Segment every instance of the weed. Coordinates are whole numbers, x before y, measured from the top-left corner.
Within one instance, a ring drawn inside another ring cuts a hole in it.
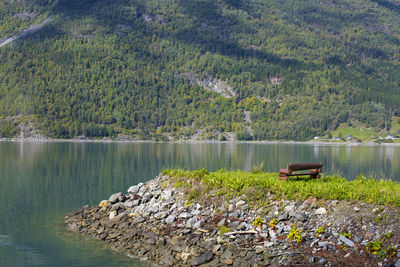
[[[260,217],[256,217],[253,222],[252,225],[256,227],[260,227],[266,222]]]
[[[382,221],[387,218],[387,215],[385,214],[379,214],[381,215],[377,215],[374,220],[374,221],[378,223]]]
[[[396,248],[392,246],[389,246],[386,250],[386,256],[387,258],[391,258],[395,256],[397,252]]]
[[[268,225],[269,225],[271,229],[275,229],[276,224],[278,223],[278,219],[276,218],[272,220],[271,220]]]
[[[346,232],[344,232],[340,233],[340,234],[347,238],[351,238],[351,234]]]
[[[263,171],[264,167],[264,162],[262,162],[258,165],[252,166],[251,171],[251,173],[261,173]]]
[[[394,234],[393,233],[389,231],[390,232],[388,232],[383,236],[387,239],[391,239],[389,238],[393,237]]]
[[[174,188],[178,188],[182,187],[183,183],[184,182],[177,182],[174,184]]]
[[[304,239],[303,235],[302,234],[303,231],[297,228],[298,227],[294,224],[293,224],[288,235],[287,236],[288,239],[291,240],[295,239],[297,242],[298,243],[302,242]]]
[[[191,200],[186,202],[185,203],[185,207],[188,207],[195,203],[195,202]]]
[[[219,235],[222,236],[226,233],[227,233],[231,232],[231,228],[225,226],[221,226],[223,227],[220,227],[219,231]]]
[[[375,255],[380,251],[383,244],[382,243],[380,240],[375,240],[377,241],[372,241],[368,243],[367,242],[366,248],[367,252],[371,253],[369,254],[373,254]]]
[[[316,236],[318,237],[325,232],[325,228],[322,226],[323,227],[318,227],[316,230]]]

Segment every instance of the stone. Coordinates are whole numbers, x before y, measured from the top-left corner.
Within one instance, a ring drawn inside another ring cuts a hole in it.
[[[246,204],[246,202],[242,200],[240,200],[236,203],[236,207],[238,207],[242,206]]]
[[[115,211],[111,211],[109,215],[109,219],[111,220],[112,219],[117,215],[117,211],[113,210]]]
[[[302,221],[306,221],[308,219],[308,215],[306,213],[302,212],[295,212],[293,211],[288,214],[292,217],[295,217],[297,220]]]
[[[233,212],[235,207],[233,204],[229,204],[228,209],[229,212]]]
[[[278,217],[278,221],[285,221],[289,219],[288,214],[289,213],[284,213],[282,214]]]
[[[268,247],[272,247],[274,244],[274,242],[264,242],[264,246],[268,248]]]
[[[226,221],[226,219],[224,218],[218,222],[217,225],[219,227],[221,227],[225,225]]]
[[[295,210],[295,206],[296,205],[292,204],[287,206],[284,208],[284,211],[289,213],[290,212]]]
[[[315,198],[306,199],[308,200],[304,201],[304,204],[309,205],[313,204],[317,202],[317,198],[313,197]]]
[[[226,240],[219,236],[217,238],[217,243],[219,244],[223,244],[227,242]]]
[[[179,216],[180,218],[184,218],[185,219],[193,217],[193,214],[192,214],[188,212],[182,212]]]
[[[99,204],[98,206],[101,208],[106,207],[110,205],[110,202],[107,200],[102,200]]]
[[[117,192],[119,193],[112,194],[108,200],[111,204],[113,204],[119,201],[119,199],[122,195],[122,192]]]
[[[315,261],[315,257],[314,256],[310,256],[309,261],[309,263],[314,263]]]
[[[132,195],[133,194],[137,194],[142,186],[143,184],[144,183],[140,183],[137,185],[129,187],[128,191],[127,192]]]
[[[339,202],[338,200],[332,200],[331,203],[332,206],[336,207]]]
[[[196,223],[197,219],[195,217],[191,217],[193,218],[188,219],[186,224],[186,228],[192,228],[195,223]]]
[[[165,221],[167,224],[171,224],[176,220],[176,216],[172,214],[173,215],[169,215],[165,220]]]
[[[340,235],[338,240],[342,242],[347,246],[349,247],[353,247],[354,246],[354,242],[342,235]]]
[[[395,266],[396,267],[400,267],[400,259],[396,261]]]
[[[325,258],[319,257],[318,258],[318,264],[325,264],[327,261]]]
[[[186,261],[187,261],[189,257],[191,254],[192,253],[182,252],[181,255],[181,260]]]
[[[232,265],[233,264],[233,260],[231,259],[225,259],[222,263],[226,265]]]
[[[269,234],[271,238],[271,241],[276,241],[277,239],[276,233],[272,230],[269,230]]]
[[[361,211],[360,210],[360,208],[356,207],[354,207],[354,211],[357,212]]]
[[[315,214],[322,215],[326,215],[327,213],[326,209],[323,207],[318,208],[316,211],[315,209]]]
[[[139,205],[140,200],[138,199],[136,200],[129,200],[124,202],[124,204],[125,208],[131,208]]]
[[[328,245],[328,241],[322,241],[318,242],[318,247],[323,247]]]
[[[162,211],[163,212],[159,212],[154,215],[155,220],[156,219],[160,219],[158,220],[165,218],[167,215],[167,213]]]
[[[200,229],[201,228],[204,221],[202,220],[204,219],[202,219],[198,221],[193,224],[193,228],[196,229]]]
[[[209,262],[213,259],[214,255],[214,253],[210,251],[206,252],[197,257],[195,257],[192,261],[192,265],[196,266]]]

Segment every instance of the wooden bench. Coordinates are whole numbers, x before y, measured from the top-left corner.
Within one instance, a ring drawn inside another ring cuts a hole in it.
[[[300,164],[289,164],[287,165],[287,169],[280,169],[279,174],[279,179],[286,180],[288,180],[290,176],[310,176],[310,178],[316,178],[316,179],[320,178],[320,173],[322,173],[322,163],[304,163]],[[309,170],[309,172],[297,172],[299,171],[303,171],[305,170]]]

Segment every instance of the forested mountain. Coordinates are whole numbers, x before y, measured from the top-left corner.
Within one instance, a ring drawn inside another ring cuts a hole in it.
[[[0,0],[0,41],[16,35],[50,17],[50,22],[38,31],[0,47],[0,135],[7,137],[19,134],[19,126],[34,123],[43,134],[53,137],[70,138],[83,135],[89,137],[115,137],[120,134],[141,138],[181,138],[196,135],[203,139],[224,139],[232,133],[242,140],[290,139],[303,140],[332,132],[339,126],[370,128],[377,132],[399,134],[392,124],[398,125],[400,111],[400,0],[119,0]]]

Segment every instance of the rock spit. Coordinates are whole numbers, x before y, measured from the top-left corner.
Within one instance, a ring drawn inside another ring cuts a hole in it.
[[[244,196],[228,199],[218,196],[217,191],[211,191],[199,200],[189,199],[183,187],[174,186],[169,176],[159,176],[149,182],[130,187],[127,194],[117,193],[110,196],[108,200],[102,200],[98,206],[92,207],[86,206],[69,214],[65,218],[66,225],[70,230],[102,240],[114,248],[161,266],[241,266],[290,265],[355,266],[398,266],[400,261],[400,230],[399,209],[390,207],[343,201],[310,199],[305,201],[278,199],[272,195],[266,197],[269,202],[267,207],[260,208]],[[382,246],[394,248],[393,254],[373,253],[366,248],[370,242],[381,240]],[[302,236],[302,241],[296,241],[296,234]],[[363,207],[355,211],[355,205]]]

